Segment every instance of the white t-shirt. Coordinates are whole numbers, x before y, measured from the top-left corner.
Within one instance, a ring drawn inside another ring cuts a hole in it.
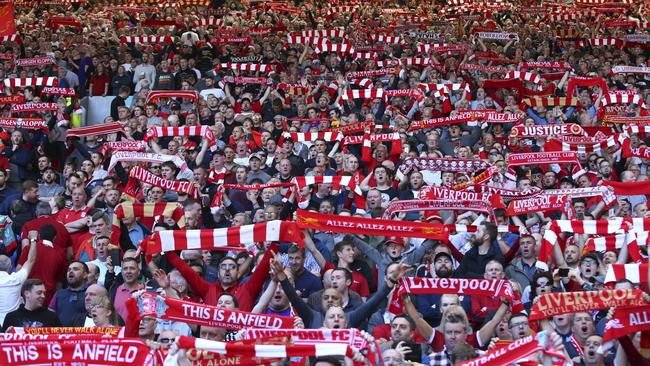
[[[23,268],[17,272],[10,274],[0,270],[0,324],[4,323],[5,316],[10,312],[17,310],[22,302],[22,298],[20,292],[21,287],[28,277],[27,270]]]

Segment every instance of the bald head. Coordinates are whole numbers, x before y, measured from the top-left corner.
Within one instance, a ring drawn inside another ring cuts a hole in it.
[[[0,255],[0,271],[4,271],[5,272],[10,273],[12,269],[11,261],[10,258],[5,255]]]

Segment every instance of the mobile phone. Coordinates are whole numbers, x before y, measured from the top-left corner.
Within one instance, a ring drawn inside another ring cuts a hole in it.
[[[560,267],[559,272],[560,277],[564,278],[568,277],[569,272],[569,268],[561,268]]]
[[[109,255],[111,259],[113,266],[120,266],[121,262],[120,253],[119,249],[113,249],[109,251]]]

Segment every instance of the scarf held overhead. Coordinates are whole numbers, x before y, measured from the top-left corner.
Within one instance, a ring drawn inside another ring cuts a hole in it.
[[[537,303],[533,304],[529,318],[529,321],[533,321],[547,318],[562,314],[606,309],[614,307],[619,308],[627,308],[640,306],[648,304],[642,299],[643,292],[638,289],[616,289],[612,290],[592,291],[566,292],[558,292],[546,293],[542,295]]]
[[[150,293],[144,293],[137,301],[138,317],[151,316],[161,319],[176,321],[205,326],[216,327],[231,330],[238,330],[250,327],[275,329],[288,328],[293,327],[294,322],[293,318],[268,314],[259,314],[227,309],[198,303],[171,298]]]

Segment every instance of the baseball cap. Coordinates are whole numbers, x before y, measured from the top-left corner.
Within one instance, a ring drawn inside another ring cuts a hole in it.
[[[249,158],[250,159],[256,158],[257,159],[262,160],[262,154],[260,152],[256,152],[256,153],[251,154]]]
[[[429,210],[431,211],[426,211],[424,215],[424,221],[429,222],[435,220],[437,220],[441,222],[443,221],[441,216],[440,215],[439,211],[435,210]]]
[[[443,251],[438,253],[434,256],[434,263],[440,258],[445,257],[449,259],[449,261],[453,262],[453,259],[449,253]]]
[[[405,246],[405,242],[404,238],[402,238],[395,236],[391,236],[386,239],[385,244],[387,246],[390,244],[396,244],[401,246]]]

